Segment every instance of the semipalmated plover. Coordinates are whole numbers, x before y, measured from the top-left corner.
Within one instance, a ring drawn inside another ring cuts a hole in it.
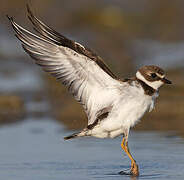
[[[34,16],[29,7],[27,5],[28,17],[37,33],[36,35],[28,31],[16,23],[15,22],[12,17],[8,17],[15,32],[16,37],[22,42],[22,46],[27,53],[34,59],[36,64],[40,65],[44,71],[48,72],[64,84],[73,95],[77,101],[81,103],[84,108],[88,118],[88,126],[79,132],[63,138],[66,140],[78,137],[93,136],[99,138],[113,138],[122,135],[123,139],[121,145],[122,149],[126,152],[131,161],[131,168],[129,174],[136,176],[139,176],[139,169],[128,148],[128,137],[130,128],[136,124],[147,111],[151,111],[153,109],[156,97],[158,97],[158,88],[164,84],[171,84],[171,82],[165,78],[165,72],[159,67],[154,65],[141,67],[133,78],[121,80],[111,71],[101,58],[92,51],[76,42],[65,37],[46,25]]]

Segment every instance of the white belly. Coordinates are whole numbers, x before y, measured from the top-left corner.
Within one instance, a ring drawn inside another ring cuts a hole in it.
[[[99,125],[92,130],[89,134],[91,136],[93,136],[99,138],[113,138],[123,134],[123,132],[121,128],[115,129],[107,131],[107,129],[104,129],[103,125],[99,124],[101,125]]]
[[[121,109],[117,119],[122,122],[122,126],[126,128],[129,128],[135,125],[142,117],[145,113],[145,112],[149,110],[152,100],[152,98],[148,96],[144,96],[136,99],[132,99],[132,100],[122,104],[122,111]]]
[[[146,96],[145,98],[135,99],[136,98],[129,99],[126,101],[123,100],[122,102],[116,104],[113,109],[112,111],[106,119],[102,120],[102,121],[97,127],[93,129],[93,136],[100,138],[104,138],[108,137],[113,138],[122,134],[123,134],[123,132],[136,124],[141,118],[145,113],[147,111],[148,111],[150,106],[152,102],[152,98]]]

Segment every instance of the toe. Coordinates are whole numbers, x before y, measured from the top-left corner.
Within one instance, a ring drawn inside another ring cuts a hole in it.
[[[137,164],[135,162],[133,165],[132,163],[131,170],[131,174],[134,176],[139,176],[139,169]]]

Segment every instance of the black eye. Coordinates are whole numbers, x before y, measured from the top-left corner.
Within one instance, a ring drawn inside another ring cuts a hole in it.
[[[153,78],[155,78],[157,75],[154,73],[152,73],[151,76]]]

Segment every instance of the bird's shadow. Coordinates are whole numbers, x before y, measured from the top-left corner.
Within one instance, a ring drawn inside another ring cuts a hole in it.
[[[160,177],[162,175],[158,173],[156,174],[157,173],[153,174],[140,174],[140,175],[136,177],[130,174],[128,170],[126,171],[122,171],[114,173],[108,173],[104,175],[109,176],[125,176],[130,178],[130,180],[145,179],[149,178],[150,179],[156,179]]]

